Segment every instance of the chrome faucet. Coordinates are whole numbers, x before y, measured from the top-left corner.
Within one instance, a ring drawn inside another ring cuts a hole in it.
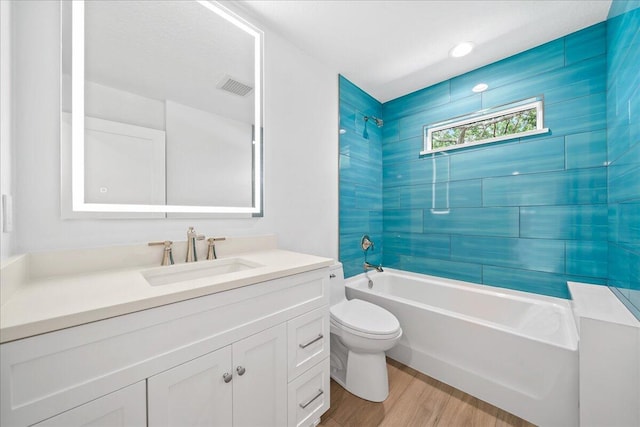
[[[374,270],[374,269],[378,272],[382,272],[384,271],[381,265],[376,266],[371,264],[370,263],[365,261],[364,264],[364,272],[366,272],[370,270]]]
[[[193,262],[197,261],[196,240],[204,240],[206,236],[202,235],[198,235],[193,226],[188,228],[187,235],[187,250],[185,262]]]
[[[159,242],[151,242],[147,244],[150,246],[163,245],[164,247],[163,255],[161,263],[162,267],[163,266],[173,265],[174,263],[172,252],[172,241],[163,241]]]
[[[207,239],[208,243],[207,261],[208,260],[218,259],[217,258],[217,256],[215,248],[215,242],[218,241],[223,241],[227,239],[224,237],[217,238],[213,237]]]

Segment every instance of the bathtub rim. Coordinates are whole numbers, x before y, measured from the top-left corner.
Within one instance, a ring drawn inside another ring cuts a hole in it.
[[[468,282],[385,267],[384,272],[367,272],[345,279],[345,287],[390,299],[397,302],[420,307],[425,307],[440,314],[454,316],[508,333],[512,334],[544,344],[572,351],[578,351],[579,345],[579,334],[572,308],[571,301],[555,297],[488,285]],[[373,280],[377,277],[384,276],[403,276],[425,282],[433,281],[437,285],[448,287],[460,288],[476,293],[496,295],[506,298],[536,304],[544,304],[551,305],[566,313],[569,318],[569,343],[560,343],[542,339],[522,333],[516,329],[497,323],[445,309],[424,303],[370,289],[366,285],[369,279]],[[365,286],[356,286],[357,282]]]

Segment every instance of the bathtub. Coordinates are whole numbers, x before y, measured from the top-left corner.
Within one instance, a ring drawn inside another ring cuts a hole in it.
[[[387,352],[388,356],[417,370],[540,426],[575,426],[579,425],[578,390],[578,334],[569,301],[545,296],[390,269],[382,273],[372,272],[351,278],[346,281],[346,292],[349,299],[356,298],[369,301],[385,308],[399,319],[404,333],[397,346]],[[370,278],[373,283],[372,287],[367,286]]]

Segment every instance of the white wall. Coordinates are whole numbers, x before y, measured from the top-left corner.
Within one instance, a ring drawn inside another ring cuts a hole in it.
[[[12,101],[11,80],[11,63],[10,59],[11,51],[11,3],[4,1],[0,1],[0,113],[0,194],[5,194],[9,195],[12,193],[11,178],[12,169],[11,142],[11,105]],[[11,251],[12,234],[7,233],[2,230],[0,236],[0,259],[7,258]],[[0,227],[2,226],[4,218],[2,210],[0,207]]]
[[[143,242],[162,239],[185,240],[187,226],[192,225],[200,232],[210,236],[234,236],[276,233],[282,248],[337,258],[338,234],[338,86],[337,73],[303,53],[273,32],[265,33],[265,217],[253,219],[215,219],[93,220],[60,220],[59,116],[60,86],[59,4],[55,2],[14,2],[14,87],[15,107],[14,162],[15,166],[14,201],[16,211],[14,241],[15,253],[71,248],[83,248]]]

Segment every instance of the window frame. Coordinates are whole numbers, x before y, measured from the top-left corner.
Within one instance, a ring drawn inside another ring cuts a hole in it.
[[[548,133],[549,129],[544,127],[544,101],[542,96],[531,98],[496,107],[481,110],[477,112],[428,125],[423,126],[423,151],[420,152],[421,155],[451,150],[519,138],[539,134]],[[532,109],[536,108],[536,128],[528,131],[499,136],[486,139],[432,149],[432,134],[435,132],[458,127],[473,123]]]

